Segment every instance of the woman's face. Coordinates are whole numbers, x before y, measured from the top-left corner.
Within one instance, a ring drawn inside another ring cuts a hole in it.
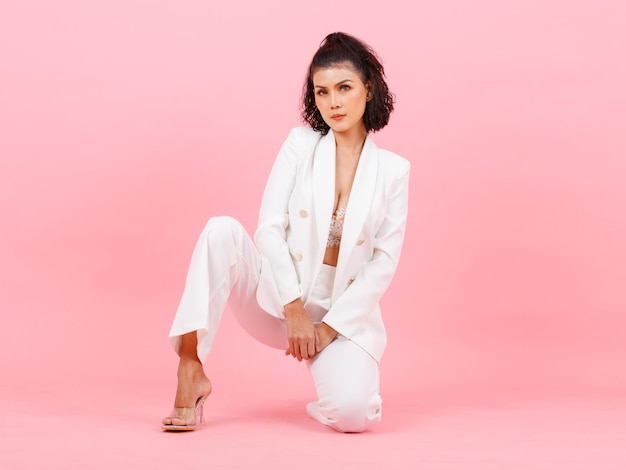
[[[312,75],[316,105],[320,112],[322,117],[334,133],[341,133],[357,129],[364,129],[363,116],[366,107],[366,103],[369,99],[368,94],[368,86],[364,84],[361,78],[350,63],[336,65],[326,68],[317,69]]]

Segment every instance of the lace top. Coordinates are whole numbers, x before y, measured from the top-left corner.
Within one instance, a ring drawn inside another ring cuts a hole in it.
[[[328,239],[327,242],[327,247],[334,246],[338,246],[341,240],[346,210],[345,207],[339,207],[334,214],[331,219]]]

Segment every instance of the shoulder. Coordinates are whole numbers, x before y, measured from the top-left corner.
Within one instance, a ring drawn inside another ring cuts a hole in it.
[[[286,142],[294,145],[305,146],[314,146],[317,142],[322,137],[320,132],[316,131],[309,127],[305,126],[299,126],[291,129],[287,137]]]
[[[370,133],[367,138],[365,146],[375,148],[378,154],[378,168],[387,174],[392,174],[397,176],[402,176],[409,173],[411,165],[407,159],[391,151],[378,147]]]
[[[409,174],[411,165],[409,160],[397,154],[387,150],[379,148],[379,167],[383,169],[386,172],[395,175],[396,178],[400,178]]]
[[[282,145],[277,160],[289,162],[289,165],[296,166],[309,155],[312,154],[314,148],[321,137],[321,134],[308,127],[302,126],[292,128]]]

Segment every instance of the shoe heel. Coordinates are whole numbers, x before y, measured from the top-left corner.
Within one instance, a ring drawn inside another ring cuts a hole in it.
[[[204,416],[203,411],[204,403],[206,399],[206,396],[202,396],[204,397],[199,398],[195,408],[195,414],[199,424],[204,424]]]

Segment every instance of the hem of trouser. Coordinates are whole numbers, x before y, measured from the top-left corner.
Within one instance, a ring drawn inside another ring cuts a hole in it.
[[[208,330],[205,324],[196,328],[190,328],[185,330],[185,331],[173,333],[171,331],[168,336],[168,340],[177,355],[180,355],[181,339],[183,335],[196,331],[197,335],[198,345],[200,345],[201,339],[199,334],[202,330],[204,333],[203,337],[208,334]]]

